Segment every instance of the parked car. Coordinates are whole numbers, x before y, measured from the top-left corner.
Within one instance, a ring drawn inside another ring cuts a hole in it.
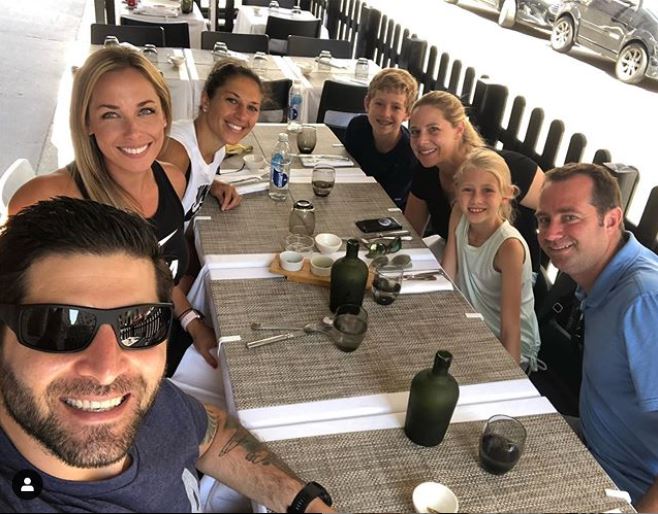
[[[639,83],[644,77],[658,78],[658,0],[565,0],[559,9],[551,34],[551,47],[558,52],[567,52],[574,44],[578,44],[616,61],[615,70],[616,77],[623,82],[633,84]]]
[[[502,27],[511,28],[517,22],[523,22],[540,27],[551,28],[560,4],[562,0],[479,0],[495,8],[499,12],[498,22]],[[446,2],[456,4],[459,0],[445,0]]]

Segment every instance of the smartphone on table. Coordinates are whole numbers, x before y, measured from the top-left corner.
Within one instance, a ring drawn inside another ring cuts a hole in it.
[[[356,221],[356,225],[363,233],[383,232],[397,230],[401,229],[402,227],[396,219],[391,217],[383,217],[381,218],[360,220]]]

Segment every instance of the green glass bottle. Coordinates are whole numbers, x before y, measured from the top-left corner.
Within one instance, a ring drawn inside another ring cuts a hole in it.
[[[424,446],[435,446],[442,442],[457,403],[459,395],[459,387],[456,381],[448,372],[452,359],[452,354],[447,351],[441,350],[436,353],[433,367],[420,371],[412,380],[404,430],[408,438],[416,444]]]
[[[333,264],[331,269],[330,292],[330,311],[335,312],[338,306],[346,304],[361,305],[363,301],[364,293],[368,275],[368,268],[365,262],[358,258],[359,242],[353,238],[347,241],[346,248],[347,248],[345,257],[339,259]]]

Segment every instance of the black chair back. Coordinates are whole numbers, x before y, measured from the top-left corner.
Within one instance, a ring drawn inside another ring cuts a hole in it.
[[[326,25],[330,38],[335,39],[338,37],[339,26],[340,22],[341,8],[341,0],[328,0],[327,8],[326,11],[327,21]]]
[[[376,9],[368,7],[364,5],[361,11],[361,15],[359,25],[359,30],[356,37],[355,54],[355,58],[364,57],[373,60],[377,44],[377,40],[381,18],[381,12]]]
[[[106,36],[116,36],[120,42],[126,42],[138,46],[143,46],[147,44],[152,44],[158,47],[165,47],[165,42],[164,29],[160,26],[151,26],[153,27],[100,24],[94,23],[91,26],[91,43],[96,45],[103,44]]]
[[[154,23],[135,20],[124,17],[121,17],[121,25],[138,26],[159,26],[164,29],[165,39],[165,46],[176,48],[190,48],[189,29],[188,24],[184,22],[178,23]]]
[[[288,37],[288,47],[287,54],[293,56],[316,57],[323,50],[330,50],[332,57],[348,59],[351,58],[351,46],[349,41],[344,40],[315,38],[292,35]]]
[[[319,106],[317,122],[326,124],[343,143],[346,128],[352,118],[358,114],[365,112],[364,101],[366,95],[368,91],[368,87],[359,85],[327,80],[324,84]]]
[[[269,15],[267,21],[265,33],[272,39],[287,40],[288,36],[293,35],[308,37],[318,37],[319,35],[321,20],[295,20]]]
[[[630,203],[636,186],[639,179],[639,171],[634,167],[623,164],[607,162],[603,164],[617,180],[621,193],[622,210],[625,214]]]
[[[635,230],[635,234],[639,242],[658,254],[658,185],[652,189],[639,222]]]
[[[271,0],[242,0],[242,5],[253,6],[268,7]],[[295,0],[277,0],[279,4],[279,7],[283,8],[292,9],[295,3]]]
[[[420,84],[424,77],[424,67],[428,46],[427,41],[416,38],[405,38],[403,42],[400,56],[398,64],[399,67],[407,70]]]
[[[264,94],[259,118],[259,122],[274,122],[279,123],[287,121],[287,112],[289,92],[292,85],[292,80],[288,79],[283,79],[272,81],[263,81]]]
[[[260,51],[268,53],[269,37],[265,34],[247,34],[223,32],[205,31],[201,33],[201,48],[209,50],[213,48],[215,43],[220,41],[225,43],[230,50],[238,52],[253,53]]]

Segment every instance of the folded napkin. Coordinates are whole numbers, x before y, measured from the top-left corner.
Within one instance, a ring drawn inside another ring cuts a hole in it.
[[[453,286],[451,282],[444,277],[439,275],[436,280],[403,280],[400,294],[413,294],[430,292],[441,291],[449,291],[453,290]]]
[[[322,155],[310,155],[306,156],[301,156],[300,159],[304,167],[313,167],[320,163],[335,167],[355,167],[354,162],[348,158],[346,158],[339,156],[333,157],[329,155],[324,156]]]
[[[180,9],[178,8],[155,4],[155,5],[140,6],[135,8],[133,11],[134,14],[138,14],[146,16],[163,17],[176,17],[180,14]]]
[[[248,183],[243,185],[236,185],[236,189],[240,195],[244,195],[256,192],[265,191],[269,188],[269,181],[264,180],[264,181],[252,183]]]
[[[226,152],[226,156],[239,155],[245,153],[250,153],[254,150],[252,145],[238,144],[226,144],[225,147]]]

